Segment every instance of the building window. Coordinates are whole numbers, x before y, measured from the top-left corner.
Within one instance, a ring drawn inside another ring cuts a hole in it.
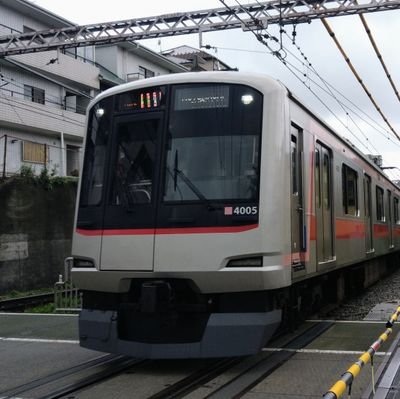
[[[139,76],[142,78],[148,78],[156,76],[154,75],[156,74],[152,71],[144,67],[140,66],[139,67]]]
[[[23,141],[23,162],[29,162],[43,164],[47,164],[49,157],[49,150],[46,144],[40,144],[32,142],[27,141]]]
[[[345,215],[358,216],[358,174],[356,171],[345,165],[342,165],[342,180],[343,202],[343,208]]]
[[[377,186],[376,189],[376,205],[377,221],[385,222],[384,202],[384,190],[381,188]]]
[[[45,104],[45,91],[42,89],[27,85],[24,85],[24,96],[26,100],[41,104]]]

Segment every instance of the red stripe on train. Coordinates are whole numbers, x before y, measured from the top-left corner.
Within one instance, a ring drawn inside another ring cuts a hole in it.
[[[156,229],[152,228],[148,229],[118,229],[92,230],[76,229],[76,233],[85,236],[113,236],[136,235],[161,235],[184,234],[201,234],[224,233],[235,233],[249,231],[258,228],[258,224],[250,224],[252,225],[217,227],[201,227],[179,228],[160,228]]]

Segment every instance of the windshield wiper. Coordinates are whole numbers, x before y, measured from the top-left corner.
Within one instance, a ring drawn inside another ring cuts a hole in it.
[[[178,175],[198,198],[212,210],[216,209],[204,195],[196,186],[185,174],[183,171],[178,168],[178,150],[176,150],[175,154],[174,167],[173,172],[174,170],[174,176],[173,174],[174,182],[174,189],[176,192],[177,188],[177,181]]]

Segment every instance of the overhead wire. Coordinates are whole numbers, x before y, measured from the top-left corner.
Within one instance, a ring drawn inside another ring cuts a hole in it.
[[[33,109],[27,106],[22,106],[25,105],[13,99],[9,98],[8,98],[6,99],[7,103],[3,101],[0,100],[1,105],[2,104],[9,105],[10,107],[10,102],[16,103],[18,105],[13,105],[12,107],[35,113],[35,114],[53,118],[53,119],[68,123],[75,125],[79,127],[84,127],[84,123],[80,123],[71,119],[55,113],[51,112],[48,110],[43,110],[41,113],[38,109]]]
[[[280,40],[268,33],[268,32],[265,28],[249,11],[244,8],[242,8],[250,17],[253,21],[256,26],[260,26],[260,31],[265,31],[264,38],[261,33],[257,33],[252,30],[251,31],[258,41],[259,41],[269,49],[272,55],[276,56],[296,78],[300,80],[305,86],[324,106],[345,128],[360,144],[370,152],[370,150],[366,144],[362,142],[340,118],[335,114],[331,108],[327,106],[319,96],[300,78],[285,64],[285,58],[287,55],[287,49],[280,42],[280,49],[277,51],[273,49],[265,39],[265,38],[270,39],[276,42]],[[225,0],[220,0],[221,3],[232,12],[234,13],[234,10],[230,6],[226,4]],[[239,20],[245,27],[245,23],[236,13],[236,16]],[[281,55],[279,50],[285,51],[285,56]],[[239,7],[242,7],[238,0],[235,0]],[[363,134],[364,134],[354,121],[353,122]],[[282,35],[282,27],[280,27],[280,32]],[[336,99],[340,105],[341,103]],[[367,140],[370,145],[369,140]]]
[[[400,95],[398,90],[385,63],[376,43],[366,20],[363,14],[359,14],[359,16],[363,25],[368,36],[372,46],[376,54],[378,59],[381,64],[388,79],[390,84],[392,87],[398,100],[400,101]],[[357,4],[357,0],[355,0],[356,5]]]
[[[242,7],[242,10],[249,15],[253,22],[253,25],[260,27],[259,31],[266,31],[267,33],[263,35],[250,30],[253,35],[269,49],[271,54],[277,57],[282,63],[287,56],[288,52],[293,55],[290,51],[282,46],[278,51],[274,51],[270,45],[262,37],[273,40],[279,43],[279,39],[269,34],[262,22],[257,20],[249,11]],[[341,93],[321,77],[319,75],[314,68],[315,72],[327,88],[328,92],[332,91],[325,85],[329,86],[359,110],[366,115],[361,109],[349,100]],[[390,136],[393,132],[389,133],[368,115],[369,119],[378,126],[386,133],[390,135],[384,137],[399,146],[398,142],[392,140]],[[377,133],[382,134],[377,128],[373,126],[367,121],[359,115],[347,105],[345,106],[362,120],[374,129]],[[343,125],[356,140],[359,141],[358,137],[351,131],[351,129],[340,121]],[[236,12],[223,0],[219,1],[229,10],[234,13]],[[322,102],[322,99],[318,97],[314,91],[304,82],[303,84],[309,89],[318,100]],[[353,123],[366,139],[366,136],[354,120],[355,119],[351,118]],[[344,104],[338,100],[336,96],[332,93],[328,93],[340,104],[344,105]],[[241,19],[237,14],[235,14],[244,27],[247,23]],[[323,105],[336,117],[338,118],[326,104]],[[280,49],[285,52],[284,57],[280,53]],[[235,0],[237,4],[241,7],[241,5],[238,0]],[[372,147],[379,153],[373,145],[367,140]],[[295,73],[286,65],[292,74]],[[363,147],[368,148],[365,144],[361,142]],[[282,36],[282,25],[280,28],[280,33]],[[346,111],[346,115],[350,117],[350,116]],[[321,86],[318,87],[322,90]],[[315,80],[313,83],[316,84]]]
[[[339,94],[362,113],[366,116],[371,120],[380,128],[386,133],[389,133],[383,128],[367,114],[360,108],[346,97],[332,85],[320,75],[313,65],[301,50],[299,46],[292,41],[292,43],[298,50],[307,64],[311,71],[313,73],[317,76],[327,89],[324,89],[316,82],[311,78],[309,77],[310,80],[322,90],[326,93],[333,97],[334,99],[340,106],[345,113],[360,132],[364,138],[368,141],[373,149],[379,153],[379,151],[371,142],[367,136],[356,122],[349,112],[350,111],[362,121],[367,124],[371,127],[376,130],[377,133],[392,141],[392,143],[400,147],[400,143],[396,140],[395,142],[390,136],[385,135],[374,126],[365,119],[358,114],[346,104],[339,100],[333,92],[334,91]],[[296,59],[299,62],[304,66],[304,62],[300,59],[292,52],[286,48],[286,52]],[[285,36],[289,37],[286,31]],[[295,67],[294,64],[290,66]],[[284,60],[288,63],[287,59]]]
[[[322,100],[309,86],[307,86],[305,81],[301,80],[298,75],[295,74],[292,69],[296,70],[299,74],[303,73],[296,67],[286,59],[283,62],[287,69],[301,81],[313,94],[335,117],[352,136],[365,148],[369,151],[372,149],[377,153],[379,153],[379,151],[371,142],[367,136],[363,131],[358,125],[354,119],[346,109],[344,104],[338,99],[337,99],[329,88],[324,88],[314,80],[309,77],[307,78],[321,90],[327,94],[333,96],[335,100],[350,119],[355,126],[357,128],[368,144],[367,145],[359,139],[357,135],[355,135],[347,125],[343,122],[341,118],[336,115]],[[359,115],[352,110],[355,115],[361,119]],[[289,69],[288,64],[290,67]],[[370,146],[371,148],[367,147]]]
[[[323,77],[319,74],[308,60],[306,56],[305,59],[308,64],[309,62],[310,71],[316,75],[319,79],[333,91],[342,97],[348,104],[341,101],[337,99],[341,104],[356,116],[362,121],[373,129],[381,136],[389,141],[393,144],[400,147],[400,144],[397,139],[392,138],[392,134],[384,127],[361,108],[336,88],[331,84]],[[243,52],[262,54],[266,55],[270,55],[270,53],[263,50],[251,50],[247,49],[230,47],[212,46],[220,50]],[[304,62],[300,60],[297,56],[286,47],[285,48],[287,53],[293,57],[304,66]],[[309,79],[312,83],[317,84],[313,79],[309,77]],[[359,114],[348,105],[349,104],[353,107],[361,114]],[[295,44],[299,51],[301,51],[299,47]],[[328,94],[330,94],[328,90],[324,91]],[[318,87],[322,90],[324,88]],[[359,115],[362,114],[363,116]]]
[[[356,105],[352,102],[332,85],[323,78],[316,70],[312,64],[301,50],[299,46],[295,42],[296,31],[294,26],[292,43],[298,50],[303,58],[307,63],[311,70],[323,83],[330,93],[335,100],[341,107],[367,141],[369,141],[369,139],[362,130],[355,122],[351,115],[347,111],[343,109],[344,104],[338,100],[331,90],[335,91],[365,115],[372,121],[381,129],[386,133],[392,134],[381,127],[379,123],[374,120],[367,114],[363,111]],[[280,27],[281,39],[282,41],[282,33],[284,33],[288,38],[289,36],[282,26]],[[363,121],[373,128],[377,129],[358,115],[352,110],[353,113]],[[291,55],[296,59],[301,62],[291,51],[286,48],[285,47],[285,51]],[[398,146],[399,145],[397,141],[393,141],[389,135],[384,137],[388,139],[393,143]],[[260,6],[259,0],[255,0]],[[364,17],[361,19],[365,21]],[[382,133],[378,131],[379,134],[383,134]],[[351,110],[348,106],[347,109]],[[387,70],[385,66],[385,71]],[[359,15],[362,17],[362,14]]]
[[[297,49],[314,74],[325,84],[338,94],[350,104],[354,107],[373,123],[374,125],[362,118],[358,115],[352,110],[357,116],[374,129],[380,130],[380,134],[386,134],[390,135],[384,137],[393,142],[394,144],[398,145],[398,141],[393,141],[391,133],[377,121],[373,119],[370,115],[363,110],[357,105],[331,84],[318,73],[313,65],[304,54],[299,46],[296,42],[292,41],[292,43]],[[293,56],[299,62],[304,63],[298,57],[289,50],[287,50],[289,54]],[[286,32],[286,36],[289,37],[289,36]]]
[[[16,80],[15,79],[5,75],[2,71],[0,74],[0,81],[3,81],[20,88],[23,89],[25,88],[25,84]],[[59,97],[45,92],[45,98],[46,102],[57,105],[61,106],[65,105]],[[77,104],[75,109],[85,111],[87,107],[81,106]],[[90,99],[92,98],[91,96]]]
[[[399,135],[390,123],[370,92],[360,76],[341,45],[334,32],[325,18],[321,18],[321,21],[336,45],[349,67],[360,84],[376,109],[395,136],[400,140],[400,136]]]

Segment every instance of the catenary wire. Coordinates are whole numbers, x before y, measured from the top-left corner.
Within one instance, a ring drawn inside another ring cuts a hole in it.
[[[324,84],[328,86],[350,104],[354,107],[368,119],[375,125],[373,125],[365,119],[358,116],[361,119],[367,124],[378,132],[378,133],[383,135],[388,134],[388,136],[383,136],[391,141],[398,146],[398,140],[394,141],[392,138],[392,133],[390,132],[378,122],[371,117],[371,116],[361,109],[358,105],[353,102],[341,92],[337,89],[319,74],[316,70],[313,65],[305,55],[302,51],[298,44],[292,41],[292,43],[297,49],[307,64],[310,68],[311,72],[315,74]],[[299,59],[294,53],[287,49],[287,52],[295,58],[296,60],[304,65],[304,62]],[[287,33],[285,35],[289,37]]]
[[[338,116],[333,112],[331,108],[326,105],[321,98],[296,75],[288,66],[284,64],[290,72],[294,74],[297,79],[299,79],[324,106],[349,132],[363,147],[370,151],[368,147],[353,133],[349,127],[345,125]],[[260,33],[255,33],[252,29],[251,31],[254,36],[271,51],[272,55],[276,56],[280,61],[284,63],[284,58],[280,55],[279,51],[274,51],[271,47],[265,40]],[[277,42],[278,40],[268,33],[264,27],[262,27],[261,31],[266,31],[268,38],[273,40]],[[230,6],[226,4],[225,0],[219,0],[223,5],[231,11],[234,12]],[[257,25],[257,20],[248,12],[244,8],[244,10],[253,20]],[[246,23],[236,15],[236,16],[244,25]],[[241,4],[236,0],[235,1],[241,8]],[[282,49],[285,51],[286,53],[286,49]],[[282,45],[280,50],[283,48]]]
[[[5,75],[1,71],[0,76],[0,81],[4,81],[9,84],[19,88],[23,89],[25,88],[25,84],[16,80],[15,79]],[[49,103],[61,106],[65,106],[64,105],[63,103],[59,101],[60,97],[45,92],[45,100]],[[76,104],[76,108],[82,110],[83,112],[87,108]],[[51,100],[51,98],[53,98],[56,100]],[[89,97],[90,100],[93,97]],[[3,89],[6,90],[8,89]]]
[[[390,136],[383,136],[389,140],[397,146],[399,146],[398,142],[391,139],[392,132],[389,132],[352,102],[332,85],[323,78],[316,70],[312,64],[301,50],[299,46],[295,43],[294,36],[293,37],[292,44],[296,47],[304,59],[307,63],[311,70],[323,83],[326,87],[329,92],[331,92],[331,96],[336,100],[343,110],[343,105],[350,110],[356,115],[364,122],[374,129],[377,133],[382,134],[377,128],[377,126]],[[339,94],[347,101],[354,106],[361,112],[369,118],[376,126],[374,127],[363,118],[362,118],[349,107],[339,101],[336,97],[331,91],[332,89]],[[356,123],[348,112],[344,110],[347,116],[351,119],[353,123],[365,138],[369,141],[368,137],[365,135],[361,129]],[[297,60],[302,63],[290,50],[284,47],[285,52],[290,54]],[[283,32],[287,37],[289,37],[286,31],[281,27],[280,30],[281,36]],[[258,0],[256,0],[257,4],[261,5]],[[238,2],[238,0],[235,1]]]
[[[1,104],[10,105],[9,102],[13,102],[17,104],[18,105],[14,105],[15,108],[22,109],[26,111],[33,112],[40,115],[49,117],[50,116],[54,119],[73,124],[79,127],[84,127],[84,124],[77,121],[73,121],[72,119],[68,120],[68,118],[63,117],[59,117],[61,116],[47,110],[44,112],[39,112],[39,110],[34,110],[28,107],[23,107],[24,104],[20,104],[20,103],[12,99],[7,99],[7,103],[3,101],[0,101]]]
[[[283,61],[284,57],[283,57],[279,54],[279,50],[278,52],[274,51],[271,47],[266,41],[262,39],[262,36],[258,33],[256,33],[252,30],[250,31],[256,36],[257,40],[258,40],[264,44],[270,51],[273,55],[278,56],[276,57],[282,61]],[[253,21],[254,22],[260,26],[262,26],[262,24],[254,18],[254,16],[249,13],[244,9]],[[276,38],[271,35],[267,32],[267,35],[263,35],[265,36],[269,39],[271,39],[277,42],[280,40]],[[347,130],[355,137],[357,141],[359,141],[358,137],[354,135],[354,133],[344,124],[340,120],[340,123],[344,125]],[[233,12],[234,12],[229,5],[228,6],[224,0],[220,0],[221,3],[228,9]],[[319,101],[322,101],[313,91],[309,88],[313,94],[317,97]],[[362,130],[357,126],[357,125],[353,119],[352,121],[357,127],[360,131]],[[242,20],[236,15],[241,21],[244,26],[245,24],[246,23]],[[287,54],[287,49],[283,49],[285,52],[285,58]],[[331,112],[330,108],[328,108],[325,103],[324,106]],[[236,3],[240,6],[241,6],[239,2],[236,0]],[[363,144],[365,143],[362,143],[363,147],[368,148]],[[263,26],[261,30],[266,30]],[[377,133],[381,133],[378,130]],[[281,47],[280,51],[282,49],[282,45]],[[362,119],[363,120],[364,119],[360,117],[360,119]],[[335,117],[337,118],[336,114]],[[336,88],[335,91],[337,91]],[[376,128],[373,129],[376,130]],[[384,137],[387,138],[389,137]]]
[[[400,101],[400,95],[398,90],[392,78],[381,54],[375,41],[370,28],[363,14],[359,14],[359,16],[367,34],[371,43],[372,47],[373,47],[378,59],[381,64],[388,79],[390,84],[391,85],[398,100]],[[357,0],[355,0],[356,5],[357,4]]]
[[[396,131],[392,126],[380,108],[370,92],[358,73],[350,60],[348,56],[340,44],[335,34],[329,24],[325,18],[321,18],[321,21],[342,55],[349,67],[371,101],[376,109],[390,129],[395,136],[400,140],[400,137]]]

